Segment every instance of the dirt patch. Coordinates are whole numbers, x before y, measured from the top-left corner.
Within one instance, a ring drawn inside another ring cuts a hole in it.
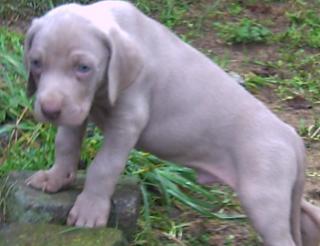
[[[230,222],[208,220],[204,219],[196,219],[189,228],[187,232],[191,237],[196,238],[201,238],[205,232],[208,236],[206,242],[207,243],[203,245],[217,246],[232,245],[236,246],[251,245],[249,246],[261,245],[261,241],[257,238],[253,229],[251,226],[244,222],[236,222],[228,221]]]
[[[177,33],[189,36],[192,40],[192,45],[201,50],[209,56],[213,58],[218,57],[228,59],[228,68],[239,73],[246,74],[250,72],[267,73],[261,70],[261,66],[257,66],[254,61],[275,61],[279,59],[278,50],[281,47],[277,44],[249,44],[229,45],[225,44],[218,35],[214,27],[215,22],[225,23],[235,21],[237,16],[230,15],[227,8],[236,1],[226,1],[218,6],[210,1],[204,0],[200,0],[197,4],[193,4],[192,7],[185,17],[189,22],[193,24],[193,29],[197,29],[196,34],[190,31],[187,24],[180,25],[174,28]],[[255,19],[261,22],[267,22],[267,27],[274,33],[278,33],[284,31],[289,26],[288,20],[285,16],[285,13],[288,8],[289,3],[261,4],[246,4],[245,1],[237,1],[244,6],[240,16]],[[213,11],[215,7],[219,7],[217,11]],[[269,75],[274,71],[267,71]]]

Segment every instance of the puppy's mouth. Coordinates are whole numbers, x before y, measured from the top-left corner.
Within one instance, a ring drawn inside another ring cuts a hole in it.
[[[90,110],[85,107],[79,107],[65,108],[63,109],[59,112],[53,112],[49,113],[47,112],[43,112],[40,107],[35,106],[35,111],[34,115],[36,119],[37,120],[44,123],[50,123],[57,126],[79,126],[83,124],[83,123],[87,118]]]

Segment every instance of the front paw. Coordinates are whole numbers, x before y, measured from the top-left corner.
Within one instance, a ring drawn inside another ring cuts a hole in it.
[[[71,184],[75,179],[75,173],[60,173],[54,170],[55,169],[46,170],[46,171],[42,170],[38,171],[26,180],[26,184],[34,188],[39,189],[45,192],[56,192],[65,187]]]
[[[74,225],[78,227],[86,227],[90,228],[97,227],[102,227],[107,224],[110,208],[110,199],[103,198],[97,195],[93,194],[89,194],[82,192],[77,198],[75,203],[68,216],[67,223],[69,225]]]

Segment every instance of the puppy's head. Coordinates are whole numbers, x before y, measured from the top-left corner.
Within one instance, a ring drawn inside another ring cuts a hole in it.
[[[36,95],[34,109],[36,118],[41,121],[48,121],[60,125],[80,125],[88,116],[94,99],[98,93],[105,92],[105,100],[111,107],[115,104],[120,92],[133,82],[141,69],[141,64],[139,56],[134,44],[123,31],[112,22],[104,24],[109,28],[104,29],[101,24],[101,20],[97,23],[88,18],[66,11],[58,12],[56,11],[38,19],[34,20],[27,34],[25,42],[25,64],[29,75],[27,89],[28,96]]]

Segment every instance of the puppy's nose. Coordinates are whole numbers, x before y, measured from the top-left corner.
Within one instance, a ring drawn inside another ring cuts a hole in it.
[[[49,120],[57,120],[61,113],[61,109],[60,105],[52,103],[44,103],[42,104],[41,105],[41,110],[43,115]]]

